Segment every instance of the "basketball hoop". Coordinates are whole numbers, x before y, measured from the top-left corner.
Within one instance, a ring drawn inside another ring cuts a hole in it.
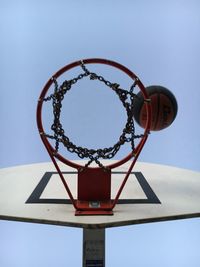
[[[81,60],[67,65],[58,71],[48,80],[41,93],[38,101],[37,110],[37,123],[39,132],[42,140],[67,192],[76,211],[75,215],[112,215],[115,206],[138,157],[147,139],[150,130],[151,114],[151,107],[148,95],[143,84],[136,75],[124,66],[116,62],[104,59],[93,58]],[[111,147],[93,149],[78,146],[71,141],[69,137],[65,134],[60,117],[62,110],[62,102],[68,91],[72,89],[74,84],[85,78],[92,80],[96,80],[105,85],[117,95],[126,111],[127,119],[125,126],[117,142]],[[102,64],[111,66],[123,72],[131,78],[132,84],[129,90],[122,89],[119,84],[110,82],[103,77],[91,71],[86,64]],[[145,101],[145,107],[147,118],[145,126],[142,134],[135,134],[134,117],[134,104],[137,96],[134,92],[136,87],[140,90]],[[111,178],[113,169],[123,164],[131,159],[130,166],[118,191],[114,199],[111,199]],[[74,198],[67,183],[57,162],[56,159],[71,167],[76,169],[78,173],[78,178],[77,199]],[[43,126],[42,115],[42,108],[45,102],[52,102],[53,112],[54,117],[51,127],[52,133],[46,133]],[[113,158],[125,143],[130,143],[131,149],[130,153],[120,160],[111,164],[105,165],[100,161],[103,159],[109,159]],[[62,144],[66,150],[77,155],[80,159],[87,159],[87,163],[82,166],[68,159],[60,153],[59,148]],[[65,80],[60,86],[57,80],[62,74],[76,67],[77,67],[83,72],[71,80]],[[48,92],[51,86],[54,86],[54,92],[48,95]],[[92,162],[96,163],[97,167],[91,167]],[[134,142],[137,138],[139,141],[136,146]],[[54,147],[52,144],[49,140],[54,141]]]

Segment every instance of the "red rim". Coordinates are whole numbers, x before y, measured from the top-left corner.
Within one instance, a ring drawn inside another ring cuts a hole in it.
[[[57,153],[48,140],[42,133],[44,132],[42,121],[42,113],[43,99],[45,98],[46,94],[50,87],[53,83],[53,76],[56,80],[60,76],[65,72],[73,68],[81,65],[81,61],[85,64],[104,64],[112,66],[122,71],[130,77],[134,82],[137,77],[137,84],[141,91],[143,95],[144,99],[148,99],[148,95],[143,84],[134,73],[124,66],[116,62],[107,59],[91,58],[92,59],[87,59],[77,61],[67,65],[62,68],[56,72],[48,81],[42,90],[38,101],[37,110],[37,124],[40,135],[43,142],[48,151],[51,155],[55,157],[65,164],[76,169],[83,168],[84,166],[78,164],[63,157],[61,154]],[[135,151],[131,151],[127,156],[117,162],[106,166],[111,169],[115,168],[123,164],[132,158],[133,154],[137,154],[137,152],[140,152],[146,140],[146,136],[147,136],[150,130],[151,114],[151,110],[150,105],[146,105],[147,120],[144,131],[144,137],[140,141],[136,147]],[[100,168],[98,167],[88,167],[91,168]]]

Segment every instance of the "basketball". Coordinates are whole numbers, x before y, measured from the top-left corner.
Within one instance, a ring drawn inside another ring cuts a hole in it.
[[[161,86],[154,85],[152,86],[145,87],[148,95],[151,100],[151,106],[152,114],[150,130],[154,131],[158,131],[166,128],[171,125],[174,120],[176,117],[178,108],[176,99],[172,92],[166,88]],[[136,97],[135,102],[133,113],[133,115],[137,123],[143,128],[145,128],[146,123],[147,119],[147,114],[145,106],[144,98],[143,97],[142,92],[139,92]]]

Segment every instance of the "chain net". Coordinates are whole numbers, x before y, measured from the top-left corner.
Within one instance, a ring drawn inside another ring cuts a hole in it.
[[[80,66],[81,66],[83,72],[76,77],[70,80],[66,80],[59,86],[57,81],[53,76],[52,79],[54,86],[54,92],[50,95],[41,100],[44,101],[52,101],[53,110],[54,118],[53,123],[51,126],[51,130],[53,131],[53,135],[44,133],[45,137],[55,140],[55,156],[58,152],[60,143],[62,143],[67,150],[72,153],[76,153],[80,159],[86,158],[88,161],[84,167],[88,167],[93,161],[100,167],[104,168],[103,164],[101,163],[99,159],[110,159],[114,157],[119,150],[122,145],[130,142],[133,154],[135,147],[134,139],[141,138],[145,135],[142,134],[138,135],[135,134],[135,129],[133,115],[134,101],[137,96],[133,91],[137,84],[138,78],[135,79],[129,91],[124,89],[120,88],[120,85],[116,83],[112,83],[101,76],[89,71],[86,67],[82,61]],[[97,80],[103,83],[107,86],[114,91],[119,98],[123,105],[126,111],[127,116],[127,120],[124,128],[117,142],[111,147],[102,148],[96,149],[89,149],[85,147],[78,146],[71,141],[68,136],[66,136],[62,125],[60,119],[62,107],[62,102],[66,94],[72,87],[72,86],[85,77],[89,77],[90,80]]]

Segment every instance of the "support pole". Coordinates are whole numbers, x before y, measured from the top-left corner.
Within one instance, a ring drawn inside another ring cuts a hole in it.
[[[88,229],[84,228],[83,231],[83,267],[105,267],[105,229]]]

